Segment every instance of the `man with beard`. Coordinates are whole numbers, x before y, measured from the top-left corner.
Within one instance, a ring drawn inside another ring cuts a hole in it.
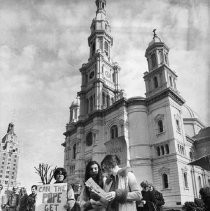
[[[96,211],[100,211],[103,209],[100,201],[100,197],[93,192],[89,188],[85,186],[82,190],[79,199],[80,206],[82,211],[88,211],[92,210]],[[91,161],[87,164],[85,174],[85,182],[90,178],[92,178],[102,189],[103,187],[103,183],[101,169],[99,165],[96,161]]]

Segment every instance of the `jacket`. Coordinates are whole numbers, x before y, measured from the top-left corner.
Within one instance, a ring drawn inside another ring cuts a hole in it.
[[[114,200],[117,204],[117,208],[114,208],[110,206],[107,207],[106,211],[136,211],[136,201],[140,201],[142,197],[141,196],[140,188],[136,180],[136,178],[134,174],[130,171],[128,171],[128,169],[123,168],[125,169],[120,169],[117,174],[118,182],[117,187],[115,191],[116,192],[116,196]],[[104,185],[104,189],[106,192],[110,192],[111,184],[112,186],[112,181],[109,181],[109,178],[107,178]]]
[[[106,208],[102,207],[101,201],[100,203],[99,198],[95,197],[94,196],[90,194],[90,196],[87,195],[85,187],[83,187],[80,195],[78,199],[79,204],[81,209],[81,211],[105,211],[105,209]]]
[[[12,193],[8,198],[7,207],[8,205],[8,210],[11,211],[16,211],[19,201],[19,197],[18,194]]]
[[[143,208],[142,208],[139,210],[146,211],[157,211],[157,208],[155,203],[155,199],[154,195],[152,191],[142,191],[142,193],[143,199],[141,199],[146,201],[146,204],[144,204]]]
[[[35,211],[36,197],[38,195],[34,194],[31,194],[27,197],[26,206],[27,211]]]
[[[28,195],[27,194],[23,195],[25,196],[19,197],[19,200],[18,211],[26,211],[27,207],[26,209],[27,205],[27,201]]]

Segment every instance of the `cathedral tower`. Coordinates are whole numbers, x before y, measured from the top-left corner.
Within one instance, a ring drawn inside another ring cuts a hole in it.
[[[147,59],[149,72],[145,72],[144,76],[146,87],[146,97],[150,99],[151,99],[167,89],[175,96],[179,98],[180,98],[180,104],[182,100],[183,101],[178,94],[179,94],[176,87],[176,81],[177,77],[176,73],[172,70],[170,69],[169,64],[169,59],[168,57],[169,49],[166,44],[162,42],[155,32],[157,30],[153,30],[154,34],[153,39],[149,44],[148,48],[146,50],[145,56]]]
[[[96,13],[96,17],[92,21],[91,28],[91,33],[88,39],[88,43],[90,50],[89,58],[87,63],[82,65],[80,71],[82,76],[82,80],[81,91],[77,94],[80,98],[80,115],[79,119],[82,120],[88,117],[91,113],[108,107],[114,103],[117,99],[119,95],[118,75],[120,68],[117,64],[112,62],[111,57],[111,50],[113,43],[113,39],[111,35],[111,28],[109,22],[106,17],[106,0],[96,0],[96,4],[97,8]]]

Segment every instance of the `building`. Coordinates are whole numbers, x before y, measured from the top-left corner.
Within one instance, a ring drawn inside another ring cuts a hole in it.
[[[193,201],[195,197],[199,197],[199,188],[207,184],[210,174],[202,168],[188,165],[193,158],[194,148],[194,137],[204,126],[195,113],[187,106],[176,85],[177,75],[169,66],[169,47],[159,38],[154,30],[154,35],[146,50],[145,54],[148,64],[148,71],[144,73],[144,78],[146,89],[146,97],[135,97],[127,99],[119,86],[119,76],[120,67],[117,63],[112,61],[112,51],[113,39],[111,35],[111,27],[106,15],[106,0],[96,0],[97,11],[90,28],[92,32],[88,38],[88,44],[90,48],[90,52],[88,62],[82,65],[80,69],[82,80],[81,89],[78,93],[78,99],[71,104],[70,109],[70,120],[66,127],[64,147],[64,165],[68,172],[68,182],[80,182],[84,179],[85,167],[88,161],[92,159],[100,162],[106,154],[116,154],[120,157],[122,166],[130,165],[136,176],[139,182],[146,179],[154,184],[156,188],[162,192],[166,202],[166,206],[171,207],[180,206],[187,201]]]
[[[0,144],[0,184],[2,184],[6,190],[16,185],[17,172],[18,168],[18,162],[19,156],[18,143],[17,136],[14,131],[14,124],[12,123],[10,123],[6,134],[2,139],[1,143]]]

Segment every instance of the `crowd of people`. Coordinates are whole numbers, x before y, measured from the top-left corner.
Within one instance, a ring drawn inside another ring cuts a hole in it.
[[[96,161],[91,161],[87,164],[85,172],[84,184],[82,185],[75,192],[75,184],[68,185],[67,192],[67,200],[64,208],[68,211],[123,211],[127,210],[132,211],[159,211],[164,202],[162,194],[155,189],[152,184],[151,184],[146,181],[141,182],[142,192],[134,174],[129,168],[119,168],[120,161],[117,155],[108,155],[102,160],[101,165]],[[18,188],[14,186],[12,192],[8,195],[6,200],[0,200],[0,211],[35,211],[36,200],[37,196],[37,186],[33,185],[31,188],[31,194],[28,196],[26,189],[23,187],[18,190]],[[67,176],[67,171],[63,168],[57,168],[54,172],[55,183],[64,183]],[[87,183],[90,179],[93,181],[95,186],[100,188],[104,195],[103,196],[93,188],[87,185]],[[2,188],[0,184],[0,192]]]
[[[161,211],[164,204],[165,204],[163,196],[152,184],[145,180],[138,184],[134,173],[128,168],[119,168],[120,161],[117,155],[106,155],[104,159],[102,160],[101,165],[96,161],[91,161],[87,164],[85,172],[84,184],[76,188],[75,184],[68,185],[67,192],[67,200],[64,208],[68,211]],[[31,195],[27,194],[26,188],[22,187],[19,190],[17,187],[13,187],[12,191],[6,198],[0,197],[0,207],[0,211],[35,211],[36,200],[37,196],[37,186],[33,185],[31,188]],[[63,168],[57,168],[54,172],[55,183],[64,183],[67,176],[67,171]],[[201,188],[200,194],[207,209],[205,210],[210,210],[210,188]],[[87,185],[89,180],[94,181],[94,183],[99,189]],[[0,196],[2,196],[2,191],[3,187],[0,183]],[[103,191],[101,196],[101,190]]]
[[[0,204],[0,211],[35,211],[36,194],[37,186],[35,185],[34,184],[31,188],[31,193],[32,194],[28,195],[25,187],[21,187],[18,191],[18,188],[14,186],[11,193],[8,192],[2,196],[1,195]],[[0,184],[0,193],[3,188],[2,184],[1,186]]]

